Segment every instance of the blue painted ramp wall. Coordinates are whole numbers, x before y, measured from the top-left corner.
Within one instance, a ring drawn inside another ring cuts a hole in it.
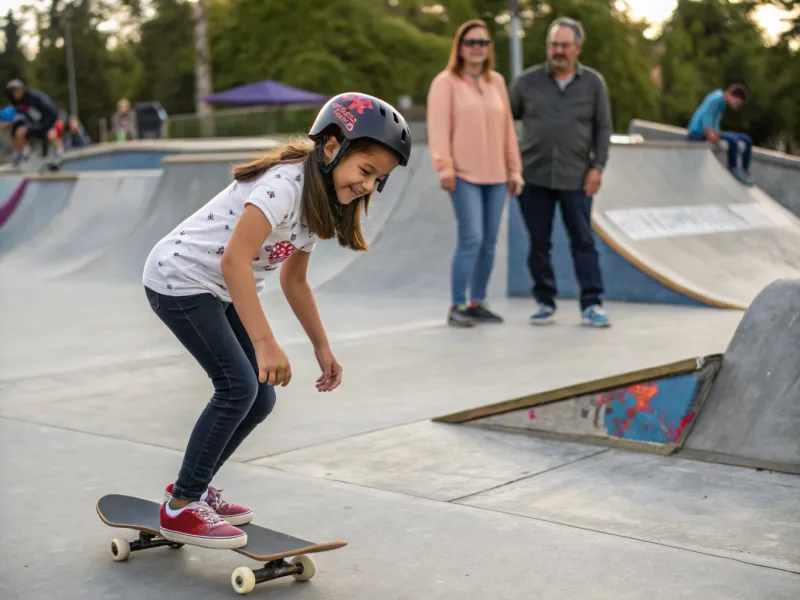
[[[596,246],[600,257],[600,265],[605,287],[604,299],[614,301],[656,303],[700,306],[704,305],[667,287],[631,264],[610,247],[595,233]],[[529,238],[516,198],[510,198],[508,215],[508,296],[532,296],[533,283],[527,265]],[[551,258],[553,262],[559,298],[579,298],[579,287],[575,278],[569,242],[559,209],[555,214],[553,228]]]
[[[65,161],[61,170],[70,172],[141,169],[145,170],[158,169],[162,168],[162,159],[172,153],[166,152],[149,151],[113,153],[83,157]]]

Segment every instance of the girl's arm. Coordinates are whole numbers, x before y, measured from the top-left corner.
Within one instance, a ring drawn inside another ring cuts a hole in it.
[[[316,350],[329,347],[329,342],[321,320],[312,290],[306,278],[310,252],[298,251],[291,255],[282,265],[280,275],[280,283],[286,299]]]
[[[257,254],[262,242],[272,232],[272,226],[260,208],[247,204],[232,234],[221,261],[222,272],[236,311],[253,345],[259,370],[258,380],[263,383],[286,386],[292,378],[291,368],[287,357],[276,341],[261,306],[256,289],[252,268],[252,261]]]
[[[253,344],[260,342],[274,342],[275,338],[261,306],[257,293],[252,268],[253,259],[258,254],[261,244],[272,231],[271,225],[261,210],[254,205],[246,205],[225,249],[221,262],[222,273],[237,313]]]

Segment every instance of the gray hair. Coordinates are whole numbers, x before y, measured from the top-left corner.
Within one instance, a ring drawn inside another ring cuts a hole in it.
[[[552,22],[547,31],[547,39],[549,40],[551,35],[556,28],[561,27],[567,27],[573,30],[575,37],[575,44],[582,44],[585,40],[585,36],[583,26],[579,21],[566,17],[559,17]]]

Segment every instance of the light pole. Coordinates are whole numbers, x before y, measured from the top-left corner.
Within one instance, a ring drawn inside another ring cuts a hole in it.
[[[519,0],[509,0],[509,9],[511,17],[510,26],[511,24],[510,35],[511,75],[512,79],[520,75],[522,71],[522,56],[521,27],[519,13],[520,11]]]
[[[71,10],[67,9],[64,14],[65,19],[64,24],[66,63],[68,75],[69,100],[70,106],[70,115],[78,115],[78,101],[74,62],[73,47],[71,31]]]

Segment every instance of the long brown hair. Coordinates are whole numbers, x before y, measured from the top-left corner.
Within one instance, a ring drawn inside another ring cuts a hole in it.
[[[475,19],[464,22],[458,29],[453,37],[449,59],[446,69],[455,74],[460,75],[463,71],[464,62],[460,54],[460,49],[464,36],[471,30],[477,27],[483,28],[486,31],[487,37],[490,41],[487,57],[483,65],[483,75],[487,82],[490,78],[490,72],[494,69],[495,65],[494,47],[489,33],[489,29],[487,25],[483,20],[478,19]]]
[[[325,143],[326,136],[322,136],[321,140],[313,145],[297,140],[291,141],[270,152],[251,161],[234,167],[232,176],[239,182],[249,182],[255,180],[269,170],[277,165],[303,163],[304,180],[301,198],[302,212],[310,231],[322,239],[330,239],[336,236],[340,246],[358,251],[368,250],[369,247],[361,231],[361,208],[367,215],[371,193],[363,196],[346,205],[342,205],[334,198],[330,198],[325,181],[317,163],[317,145]],[[356,139],[351,142],[342,158],[343,162],[353,153],[366,152],[380,144],[367,139]]]

